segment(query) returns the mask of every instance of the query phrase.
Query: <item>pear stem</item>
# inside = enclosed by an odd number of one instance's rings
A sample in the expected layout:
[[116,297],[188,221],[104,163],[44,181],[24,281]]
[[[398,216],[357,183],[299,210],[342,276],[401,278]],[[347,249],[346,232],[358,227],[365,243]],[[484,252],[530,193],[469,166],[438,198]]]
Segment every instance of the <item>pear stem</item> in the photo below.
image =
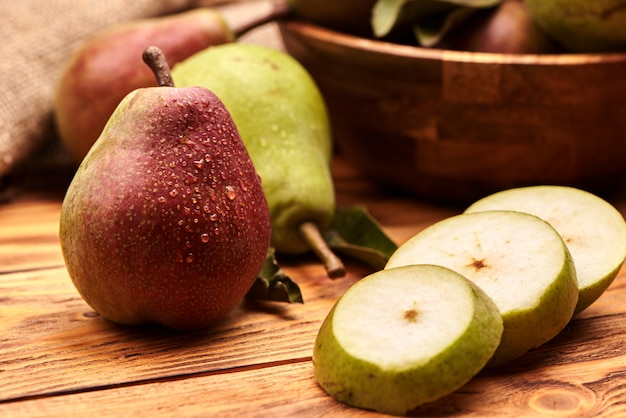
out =
[[301,224],[300,225],[299,229],[302,236],[309,244],[314,252],[320,259],[323,263],[329,278],[333,279],[345,276],[346,270],[343,263],[333,252],[329,247],[323,238],[316,224],[311,221],[306,221]]
[[148,46],[144,51],[142,55],[143,60],[149,67],[155,75],[158,86],[163,87],[174,87],[174,84],[170,69],[164,54],[161,49],[155,46]]

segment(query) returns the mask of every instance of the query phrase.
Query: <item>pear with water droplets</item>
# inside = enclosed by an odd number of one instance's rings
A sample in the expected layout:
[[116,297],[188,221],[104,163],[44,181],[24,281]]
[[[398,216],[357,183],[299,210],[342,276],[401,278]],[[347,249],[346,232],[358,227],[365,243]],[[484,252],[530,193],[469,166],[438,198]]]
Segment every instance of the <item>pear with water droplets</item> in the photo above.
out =
[[176,88],[172,85],[167,64],[158,49],[148,48],[144,57],[158,77],[160,87],[138,88],[123,99],[77,171],[63,202],[60,221],[60,240],[68,272],[76,288],[88,304],[103,317],[120,324],[137,325],[154,323],[175,329],[197,329],[207,327],[224,318],[244,297],[259,273],[269,248],[270,230],[269,210],[258,175],[229,113],[215,94],[203,87]]

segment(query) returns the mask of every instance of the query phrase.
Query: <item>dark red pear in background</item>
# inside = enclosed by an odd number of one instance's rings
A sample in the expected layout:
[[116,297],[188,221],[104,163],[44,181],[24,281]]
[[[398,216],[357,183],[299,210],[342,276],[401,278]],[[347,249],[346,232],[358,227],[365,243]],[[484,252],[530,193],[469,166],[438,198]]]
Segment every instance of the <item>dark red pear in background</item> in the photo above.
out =
[[476,52],[485,52],[515,54],[535,54],[556,53],[561,50],[557,43],[547,36],[532,19],[523,0],[504,0],[497,7],[477,11],[464,22],[460,24],[448,33],[436,47],[447,49]]
[[57,131],[63,143],[77,163],[81,161],[100,134],[104,126],[116,107],[127,94],[138,88],[156,86],[153,74],[141,61],[141,54],[150,45],[158,46],[164,53],[170,66],[209,46],[232,42],[239,36],[253,28],[284,15],[289,11],[283,2],[275,1],[270,8],[255,8],[253,13],[246,14],[246,19],[228,20],[220,10],[212,8],[199,8],[177,14],[128,22],[110,27],[96,34],[74,52],[62,74],[55,93],[54,110]]

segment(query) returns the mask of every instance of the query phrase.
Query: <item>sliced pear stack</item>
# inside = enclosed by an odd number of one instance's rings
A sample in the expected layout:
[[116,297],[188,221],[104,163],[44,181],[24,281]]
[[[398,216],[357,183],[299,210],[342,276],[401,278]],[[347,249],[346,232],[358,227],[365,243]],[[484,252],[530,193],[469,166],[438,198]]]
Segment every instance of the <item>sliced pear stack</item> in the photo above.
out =
[[434,264],[447,267],[457,272],[475,283],[491,297],[499,308],[504,320],[504,330],[501,343],[491,361],[491,365],[501,364],[517,357],[531,349],[540,346],[558,334],[570,321],[578,300],[578,288],[574,264],[565,244],[555,229],[542,219],[529,214],[511,211],[488,211],[454,216],[436,223],[418,233],[401,246],[390,258],[386,268],[417,264]]
[[574,315],[590,306],[612,283],[626,259],[626,222],[618,210],[602,198],[582,190],[563,186],[534,186],[508,190],[490,195],[474,203],[461,214],[444,219],[422,230],[402,244],[392,255],[384,269],[363,279],[348,290],[333,308],[320,329],[313,354],[315,376],[321,387],[338,400],[353,406],[399,415],[458,389],[484,367],[504,364],[549,341],[563,330]]

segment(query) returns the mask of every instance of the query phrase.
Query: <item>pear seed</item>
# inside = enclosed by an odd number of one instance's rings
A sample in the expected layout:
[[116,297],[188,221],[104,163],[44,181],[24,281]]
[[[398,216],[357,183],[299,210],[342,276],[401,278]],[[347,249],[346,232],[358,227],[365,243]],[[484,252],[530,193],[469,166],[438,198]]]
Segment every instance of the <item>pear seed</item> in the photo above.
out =
[[404,312],[404,319],[408,322],[413,323],[417,322],[417,318],[418,314],[416,310],[414,309],[410,309]]

